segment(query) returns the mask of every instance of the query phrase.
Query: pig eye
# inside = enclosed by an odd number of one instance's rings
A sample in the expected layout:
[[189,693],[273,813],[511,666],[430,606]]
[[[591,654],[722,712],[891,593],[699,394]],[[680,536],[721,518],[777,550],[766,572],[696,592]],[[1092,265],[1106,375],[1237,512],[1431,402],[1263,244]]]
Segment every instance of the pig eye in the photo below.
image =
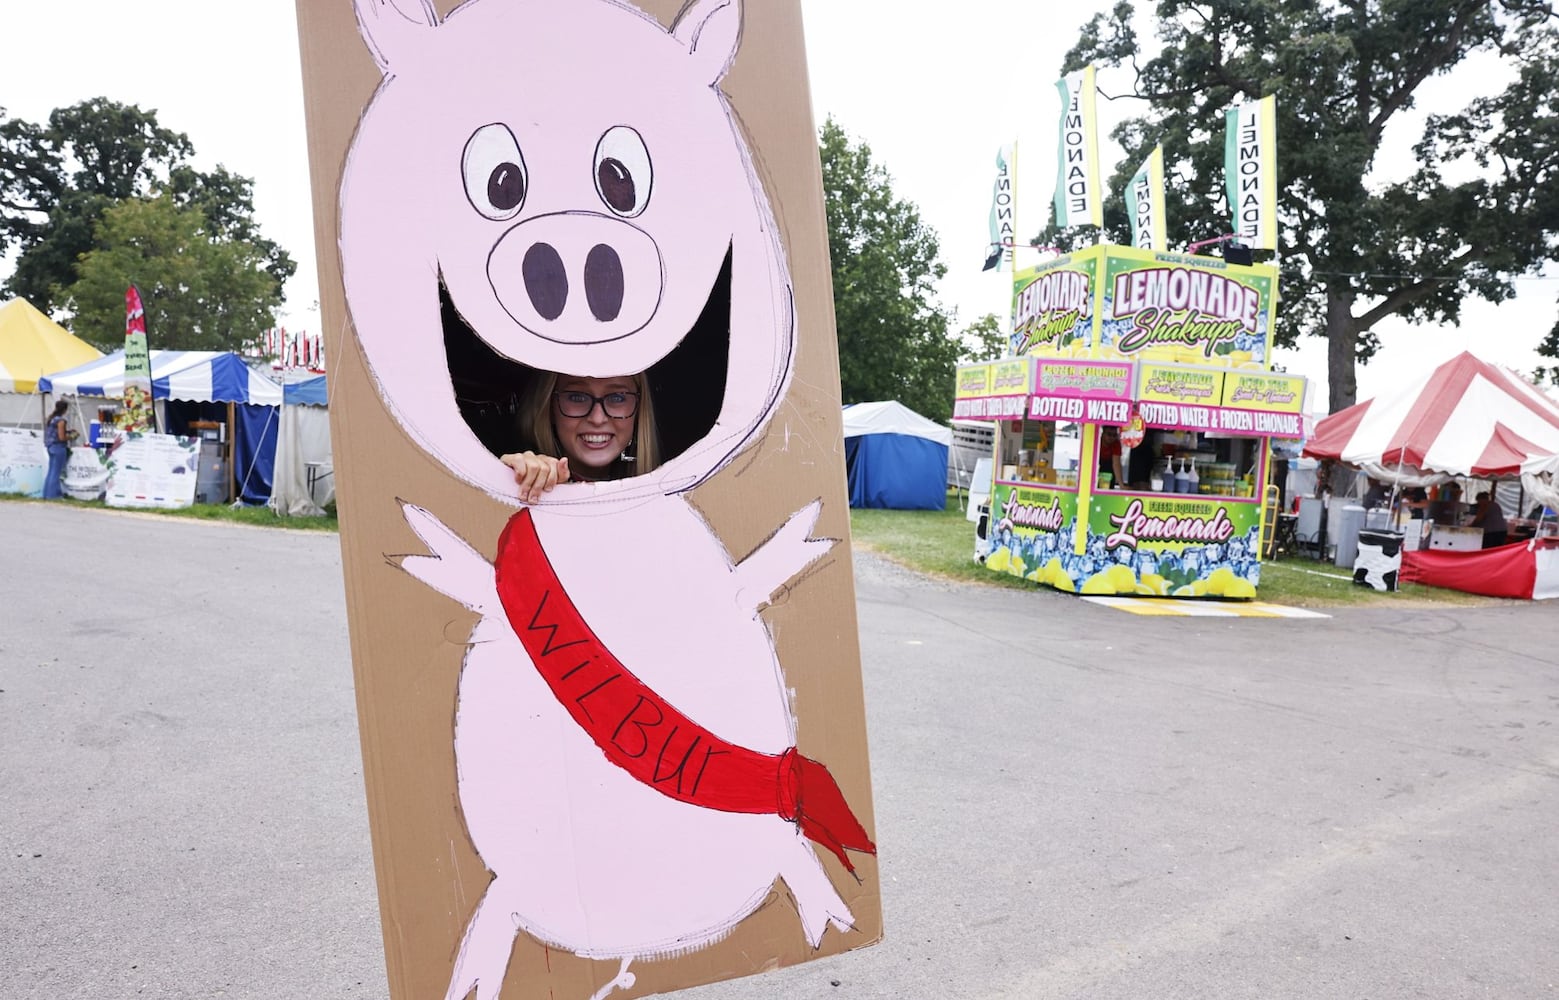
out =
[[644,210],[650,198],[653,176],[649,154],[641,135],[631,127],[618,125],[608,130],[599,141],[595,154],[595,180],[598,193],[606,205],[616,214],[625,218],[637,216]]
[[522,207],[528,188],[528,177],[523,158],[516,139],[506,126],[497,123],[484,126],[476,131],[467,142],[462,156],[462,168],[465,190],[472,205],[484,217],[497,221],[513,218]]

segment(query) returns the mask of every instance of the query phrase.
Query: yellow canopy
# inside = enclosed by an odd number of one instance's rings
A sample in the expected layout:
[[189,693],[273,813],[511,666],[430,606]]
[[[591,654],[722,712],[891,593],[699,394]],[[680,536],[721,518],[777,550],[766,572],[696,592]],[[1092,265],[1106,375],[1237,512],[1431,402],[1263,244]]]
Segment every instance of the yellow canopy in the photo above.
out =
[[37,391],[37,382],[40,377],[69,369],[101,357],[102,353],[51,320],[24,299],[18,298],[0,308],[0,392],[32,393]]

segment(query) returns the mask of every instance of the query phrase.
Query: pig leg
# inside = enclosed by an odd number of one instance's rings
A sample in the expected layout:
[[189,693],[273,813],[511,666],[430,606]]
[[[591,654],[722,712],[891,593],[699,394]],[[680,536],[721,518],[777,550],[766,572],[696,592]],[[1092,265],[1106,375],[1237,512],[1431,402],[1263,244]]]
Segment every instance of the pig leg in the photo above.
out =
[[821,512],[821,500],[815,500],[789,518],[787,522],[735,567],[738,606],[756,613],[782,586],[808,566],[825,555],[838,543],[838,539],[813,539],[809,536]]
[[616,990],[632,988],[636,982],[636,976],[627,969],[632,960],[632,956],[621,958],[621,965],[617,974],[614,978],[591,996],[590,1000],[603,1000]]
[[498,1000],[504,977],[510,959],[517,930],[512,914],[518,907],[508,905],[506,886],[499,877],[494,876],[469,923],[459,949],[446,1000],[463,1000],[475,989],[475,1000]]
[[789,853],[789,859],[779,873],[794,897],[807,941],[815,950],[819,945],[830,922],[841,931],[854,930],[853,913],[838,894],[814,852],[804,844],[798,844],[799,850]]

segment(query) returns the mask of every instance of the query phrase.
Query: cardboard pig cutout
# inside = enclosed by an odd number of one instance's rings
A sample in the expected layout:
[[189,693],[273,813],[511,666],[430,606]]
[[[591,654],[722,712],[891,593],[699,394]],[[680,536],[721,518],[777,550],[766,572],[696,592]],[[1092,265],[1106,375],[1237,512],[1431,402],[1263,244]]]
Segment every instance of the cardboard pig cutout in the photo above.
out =
[[[764,612],[823,560],[838,561],[848,548],[816,531],[829,479],[734,556],[691,495],[763,440],[786,401],[799,355],[796,295],[775,213],[721,83],[744,47],[764,43],[745,31],[739,0],[692,0],[669,24],[617,0],[471,0],[443,16],[415,0],[354,0],[357,28],[383,78],[361,116],[341,168],[338,203],[341,280],[367,379],[394,425],[448,476],[510,511],[487,528],[457,530],[411,479],[351,469],[351,445],[341,455],[344,503],[390,489],[422,550],[401,531],[366,543],[443,598],[425,628],[466,646],[454,704],[435,711],[452,743],[458,823],[491,878],[475,894],[420,901],[464,923],[444,966],[447,1000],[498,998],[519,939],[589,960],[588,973],[523,994],[570,1000],[694,984],[731,974],[731,964],[695,961],[778,898],[808,953],[854,947],[876,939],[875,865],[865,788],[846,796],[828,763],[799,752],[794,682],[782,665]],[[601,378],[643,375],[660,463],[597,482],[565,481],[531,501],[499,456],[532,448],[524,419],[550,373]],[[375,754],[364,674],[389,669],[361,633],[373,609],[352,609],[367,758]],[[367,765],[383,896],[406,857],[386,858],[395,819],[374,803],[375,786],[395,780]],[[742,942],[748,971],[798,960],[791,941]],[[468,634],[449,636],[450,600],[476,615]],[[642,984],[638,972],[672,958],[685,970]],[[864,931],[842,891],[866,902],[873,923]],[[388,933],[392,901],[384,899],[394,992],[399,934]],[[308,79],[310,19],[301,16]]]

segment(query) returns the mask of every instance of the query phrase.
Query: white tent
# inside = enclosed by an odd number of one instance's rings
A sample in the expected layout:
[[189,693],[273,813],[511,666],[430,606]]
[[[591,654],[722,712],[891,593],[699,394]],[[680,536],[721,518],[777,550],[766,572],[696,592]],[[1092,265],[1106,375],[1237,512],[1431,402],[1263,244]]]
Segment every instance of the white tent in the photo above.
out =
[[305,378],[288,374],[286,380],[270,505],[280,516],[322,516],[325,512],[323,507],[334,498],[334,482],[325,376],[309,374]]

